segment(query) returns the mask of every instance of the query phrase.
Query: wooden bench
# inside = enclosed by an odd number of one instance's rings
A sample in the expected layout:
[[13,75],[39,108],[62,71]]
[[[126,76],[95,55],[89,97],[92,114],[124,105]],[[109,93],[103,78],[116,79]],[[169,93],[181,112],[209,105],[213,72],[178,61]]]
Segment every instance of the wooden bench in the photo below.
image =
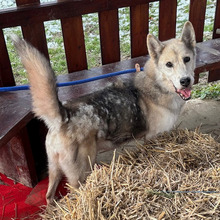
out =
[[[30,42],[44,54],[49,59],[47,44],[43,21],[59,19],[61,22],[67,65],[69,74],[57,77],[59,82],[64,82],[72,80],[82,79],[116,71],[134,68],[134,64],[139,63],[142,67],[147,59],[146,36],[149,29],[149,2],[156,2],[152,0],[138,0],[134,1],[128,0],[84,0],[80,1],[74,0],[62,0],[55,2],[39,4],[39,0],[15,0],[18,7],[4,10],[0,10],[0,86],[14,86],[15,82],[7,49],[3,29],[10,27],[21,26],[24,38]],[[46,167],[46,156],[44,144],[45,136],[47,130],[42,122],[35,119],[31,111],[31,100],[29,91],[18,91],[16,92],[4,92],[0,93],[0,172],[5,174],[11,178],[24,184],[33,187],[38,181]],[[210,71],[208,81],[220,80],[220,34],[215,31],[220,28],[220,0],[217,1],[213,32],[213,39],[202,43],[203,35],[206,6],[206,0],[191,0],[189,15],[189,19],[193,24],[195,29],[197,41],[197,56],[195,76],[197,83],[201,72]],[[102,66],[88,70],[82,21],[82,15],[97,12],[98,12],[102,60]],[[160,0],[159,9],[159,40],[165,40],[175,37],[176,31],[176,24],[177,0]],[[122,7],[130,7],[130,17],[131,59],[122,61],[120,59],[119,24],[118,9]],[[81,85],[66,87],[59,89],[59,96],[62,101],[87,94],[103,88],[110,82],[114,81],[117,77],[113,77]]]

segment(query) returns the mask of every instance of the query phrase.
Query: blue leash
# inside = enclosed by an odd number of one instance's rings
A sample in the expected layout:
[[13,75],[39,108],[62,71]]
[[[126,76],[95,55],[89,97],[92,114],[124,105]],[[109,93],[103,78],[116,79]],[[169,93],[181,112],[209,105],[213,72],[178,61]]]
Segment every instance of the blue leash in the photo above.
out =
[[[137,71],[136,70],[135,68],[131,69],[116,72],[105,74],[98,76],[93,77],[85,79],[73,81],[61,83],[57,83],[58,88],[59,87],[63,87],[68,86],[81,84],[85,83],[102,79],[115,76],[129,73],[133,73]],[[23,86],[18,86],[4,87],[0,87],[0,92],[16,91],[23,90],[29,90],[30,88],[30,86],[28,85],[21,85]],[[141,71],[143,71],[143,68],[141,68]]]

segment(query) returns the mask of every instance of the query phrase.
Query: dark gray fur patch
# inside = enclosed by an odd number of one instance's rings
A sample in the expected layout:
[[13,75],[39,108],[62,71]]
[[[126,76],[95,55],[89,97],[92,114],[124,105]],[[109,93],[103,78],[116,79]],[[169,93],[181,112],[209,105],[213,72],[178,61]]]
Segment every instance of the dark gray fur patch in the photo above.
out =
[[100,92],[96,93],[91,96],[89,96],[86,102],[88,104],[94,106],[96,113],[102,119],[103,123],[107,125],[106,130],[104,131],[106,135],[106,139],[118,143],[125,141],[127,139],[134,137],[141,132],[146,130],[146,122],[145,118],[142,113],[141,109],[139,105],[139,91],[131,84],[123,86],[123,88],[115,87],[111,87],[107,88]]

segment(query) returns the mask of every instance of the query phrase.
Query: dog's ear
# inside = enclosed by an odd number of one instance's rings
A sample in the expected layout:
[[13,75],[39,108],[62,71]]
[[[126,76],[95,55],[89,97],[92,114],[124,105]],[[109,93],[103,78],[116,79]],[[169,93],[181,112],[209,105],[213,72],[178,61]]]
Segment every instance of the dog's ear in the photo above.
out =
[[182,43],[183,41],[187,47],[191,49],[194,49],[196,45],[195,32],[193,26],[191,22],[187,21],[184,25],[182,32],[181,39]]
[[159,58],[160,54],[161,54],[163,49],[164,49],[164,46],[157,38],[150,34],[148,34],[147,39],[147,44],[148,50],[150,57],[154,59],[156,62]]

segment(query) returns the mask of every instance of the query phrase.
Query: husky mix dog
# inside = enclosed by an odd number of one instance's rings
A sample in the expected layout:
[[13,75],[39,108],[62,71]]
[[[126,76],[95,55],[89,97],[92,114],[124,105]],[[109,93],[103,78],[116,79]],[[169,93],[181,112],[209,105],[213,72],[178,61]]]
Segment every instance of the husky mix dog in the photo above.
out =
[[78,99],[70,100],[64,104],[59,101],[56,85],[56,77],[47,59],[38,51],[25,41],[15,37],[13,39],[15,46],[28,73],[30,83],[33,102],[33,110],[36,116],[43,120],[47,125],[49,130],[46,139],[46,148],[48,157],[49,169],[49,184],[46,198],[48,204],[52,203],[54,199],[56,189],[63,175],[65,175],[70,185],[74,187],[78,187],[80,182],[84,181],[90,169],[90,163],[94,164],[97,152],[104,146],[115,147],[132,137],[144,137],[147,139],[157,135],[159,133],[170,130],[176,121],[186,100],[190,99],[191,89],[194,82],[195,54],[196,41],[193,27],[190,22],[185,22],[180,39],[171,39],[162,43],[152,35],[147,35],[147,45],[150,57],[144,67],[144,71],[137,72],[134,79],[119,86],[116,84],[94,93]]

